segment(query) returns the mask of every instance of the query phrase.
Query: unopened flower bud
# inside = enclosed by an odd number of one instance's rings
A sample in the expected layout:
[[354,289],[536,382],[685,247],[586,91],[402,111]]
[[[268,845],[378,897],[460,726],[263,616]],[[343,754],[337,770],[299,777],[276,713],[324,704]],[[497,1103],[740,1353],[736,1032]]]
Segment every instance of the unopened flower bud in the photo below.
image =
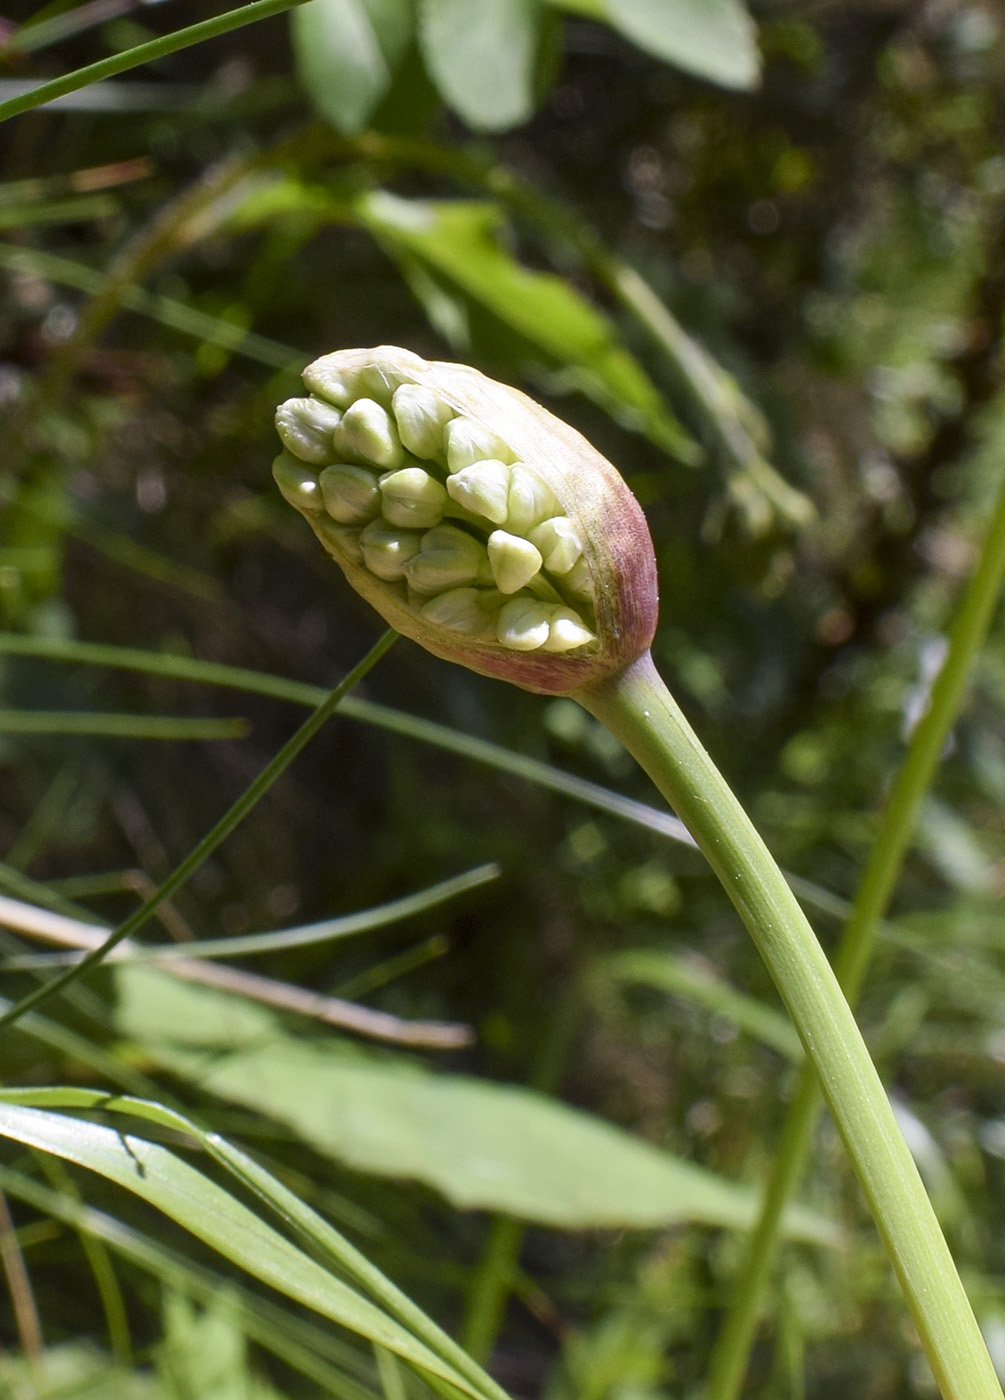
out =
[[557,575],[567,575],[582,555],[582,546],[576,528],[567,517],[553,517],[529,531],[528,538],[541,553],[544,568]]
[[326,512],[336,521],[345,524],[364,524],[380,513],[381,495],[375,474],[365,468],[345,465],[331,465],[320,473],[320,486]]
[[485,546],[461,529],[445,523],[423,534],[420,550],[409,563],[406,572],[407,582],[418,594],[429,595],[463,585],[487,581],[491,578]]
[[358,459],[386,469],[397,467],[403,461],[404,453],[396,427],[387,410],[374,400],[365,398],[357,400],[347,408],[333,436],[334,446],[339,455]]
[[394,391],[392,406],[400,438],[405,448],[417,458],[444,463],[446,459],[444,431],[446,425],[454,415],[453,410],[431,390],[419,384],[403,383]]
[[522,463],[513,465],[508,501],[507,528],[523,535],[548,518],[561,513],[561,506],[549,488],[539,476]]
[[512,473],[510,467],[499,461],[490,459],[475,463],[461,469],[447,478],[446,489],[452,499],[473,514],[482,516],[494,524],[501,525],[506,522],[509,511],[509,499]]
[[[575,694],[614,677],[648,649],[656,621],[655,561],[643,515],[620,475],[579,434],[518,391],[495,382],[464,366],[423,361],[407,351],[385,347],[326,355],[305,370],[305,383],[317,400],[291,400],[276,416],[288,450],[276,461],[275,474],[283,496],[301,512],[357,590],[397,629],[441,656],[545,694]],[[331,455],[310,465],[288,449],[309,440],[311,452],[321,440],[300,427],[316,410],[299,406],[325,400],[339,423],[331,432]],[[311,466],[324,465],[320,483]]]
[[392,524],[414,528],[426,528],[439,524],[448,500],[447,492],[443,485],[421,467],[409,467],[380,477],[379,489],[383,502],[383,516]]
[[502,530],[496,530],[488,538],[488,557],[496,587],[504,594],[515,594],[539,574],[542,563],[542,556],[535,546],[529,541]]
[[325,508],[317,474],[288,452],[282,452],[273,463],[273,475],[281,493],[288,503],[304,513],[320,512]]
[[497,460],[508,463],[516,460],[515,454],[500,437],[483,424],[468,417],[458,416],[448,423],[445,430],[445,441],[448,471],[454,473],[477,462],[488,460]]
[[378,578],[388,582],[403,580],[409,562],[418,554],[422,541],[421,532],[387,526],[383,521],[377,520],[363,530],[358,539],[366,569]]
[[315,398],[295,398],[284,403],[276,413],[276,428],[287,450],[302,461],[321,466],[334,460],[333,436],[341,421],[342,414],[330,404]]

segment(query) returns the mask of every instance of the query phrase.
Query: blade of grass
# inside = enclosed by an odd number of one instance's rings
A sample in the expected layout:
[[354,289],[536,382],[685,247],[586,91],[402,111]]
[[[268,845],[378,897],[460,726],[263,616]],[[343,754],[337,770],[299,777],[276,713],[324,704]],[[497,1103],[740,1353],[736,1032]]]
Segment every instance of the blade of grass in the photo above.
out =
[[247,24],[276,15],[305,2],[305,0],[252,0],[252,3],[131,48],[60,77],[40,84],[31,92],[0,104],[0,121],[40,106],[56,98],[155,60],[232,31]]
[[29,711],[0,709],[0,734],[38,734],[100,736],[110,738],[164,740],[210,740],[245,738],[250,731],[245,719],[188,718],[173,716],[60,711]]
[[[869,859],[834,959],[835,972],[851,1003],[857,998],[872,955],[879,924],[896,886],[924,796],[932,784],[950,732],[964,702],[973,667],[994,616],[1005,578],[1005,477],[985,533],[980,559],[951,628],[946,659],[932,686],[926,710],[912,734],[904,760],[896,776]],[[760,1211],[735,1288],[733,1303],[713,1353],[706,1393],[710,1400],[734,1400],[740,1393],[754,1338],[761,1303],[777,1256],[781,1215],[804,1170],[821,1105],[819,1089],[811,1071],[804,1068],[783,1128]]]
[[354,669],[324,700],[225,814],[159,888],[96,949],[79,963],[28,995],[0,1016],[0,1028],[8,1026],[105,958],[112,949],[141,928],[161,904],[177,890],[235,828],[336,710],[345,696],[381,658],[395,641],[397,634],[389,630]]

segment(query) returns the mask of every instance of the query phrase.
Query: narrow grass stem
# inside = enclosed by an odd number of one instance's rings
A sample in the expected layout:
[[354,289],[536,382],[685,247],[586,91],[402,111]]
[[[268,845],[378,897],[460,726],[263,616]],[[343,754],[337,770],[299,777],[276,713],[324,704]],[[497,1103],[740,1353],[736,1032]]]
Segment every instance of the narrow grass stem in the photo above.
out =
[[30,91],[0,103],[0,121],[45,104],[69,93],[228,32],[254,21],[272,16],[301,4],[305,0],[254,0],[248,4],[131,48],[39,85]]
[[945,1400],[1002,1400],[1002,1391],[950,1253],[878,1075],[834,973],[794,895],[754,827],[704,749],[646,654],[615,680],[578,694],[579,702],[625,744],[690,829],[754,939],[805,1046],[903,1290],[923,1346]]
[[[986,530],[981,556],[951,628],[946,659],[934,681],[927,707],[912,734],[907,751],[891,789],[870,855],[835,956],[835,973],[850,1003],[855,1003],[871,959],[878,928],[894,891],[923,800],[937,770],[949,734],[963,704],[972,669],[994,615],[1005,577],[1005,478]],[[821,1104],[813,1071],[804,1066],[784,1124],[757,1221],[736,1280],[729,1314],[713,1351],[706,1392],[707,1400],[737,1400],[746,1373],[762,1303],[779,1249],[783,1210],[802,1176]]]
[[162,903],[175,893],[236,827],[337,709],[343,698],[387,651],[398,635],[389,629],[367,655],[315,710],[245,790],[238,799],[157,890],[97,947],[76,964],[23,998],[0,1016],[0,1028],[10,1025],[105,958],[116,947],[146,924]]

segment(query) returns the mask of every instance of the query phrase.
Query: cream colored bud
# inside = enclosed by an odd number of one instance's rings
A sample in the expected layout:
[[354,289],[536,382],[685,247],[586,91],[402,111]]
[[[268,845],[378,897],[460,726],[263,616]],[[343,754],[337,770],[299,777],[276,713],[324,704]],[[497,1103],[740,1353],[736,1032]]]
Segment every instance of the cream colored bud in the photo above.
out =
[[490,460],[475,463],[458,471],[447,478],[446,489],[452,499],[463,508],[497,525],[506,523],[509,507],[511,468],[498,460]]
[[420,550],[407,566],[406,575],[409,586],[419,595],[431,595],[449,589],[488,580],[491,576],[485,547],[469,534],[455,526],[444,524],[427,531],[422,537]]
[[287,401],[278,408],[275,417],[276,428],[287,450],[301,460],[320,466],[333,461],[336,455],[333,444],[333,434],[340,424],[342,415],[335,407],[316,398],[295,398]]
[[393,394],[392,407],[401,441],[407,450],[419,459],[445,462],[444,428],[454,416],[453,409],[425,386],[405,383],[401,385]]
[[596,640],[595,635],[584,623],[581,617],[572,609],[560,606],[552,611],[549,622],[549,637],[542,645],[543,650],[550,653],[561,654],[589,644]]
[[346,410],[334,435],[334,446],[340,456],[354,458],[384,469],[392,469],[400,465],[404,459],[404,452],[396,427],[387,410],[373,399],[363,398],[354,401]]
[[348,525],[361,525],[375,518],[380,512],[381,498],[376,476],[366,468],[346,465],[332,465],[324,469],[320,476],[320,485],[326,511],[337,522]]
[[383,515],[392,524],[414,528],[426,528],[436,525],[441,521],[448,496],[445,487],[420,466],[401,469],[380,478],[379,487],[383,502]]
[[578,533],[570,520],[562,515],[547,520],[529,532],[528,538],[540,551],[545,569],[556,575],[567,575],[582,555],[582,546]]
[[513,466],[508,502],[507,526],[514,533],[525,534],[546,519],[561,513],[562,509],[554,494],[539,476],[522,463],[518,463]]
[[548,640],[550,632],[550,617],[553,606],[530,598],[518,598],[506,603],[498,614],[496,629],[497,640],[506,648],[517,651],[533,651],[541,649]]
[[418,554],[423,537],[420,532],[390,526],[377,519],[364,529],[359,538],[365,567],[378,578],[393,583],[405,577],[409,562]]
[[496,530],[488,538],[488,556],[495,584],[503,594],[512,595],[524,587],[541,571],[542,557],[536,546],[526,540],[502,530]]
[[495,459],[509,464],[515,460],[515,454],[495,433],[472,419],[461,416],[453,419],[446,425],[444,437],[446,449],[448,471],[455,473],[476,462]]
[[274,461],[272,469],[277,486],[286,501],[297,509],[309,513],[316,513],[325,509],[317,474],[288,452],[283,452]]

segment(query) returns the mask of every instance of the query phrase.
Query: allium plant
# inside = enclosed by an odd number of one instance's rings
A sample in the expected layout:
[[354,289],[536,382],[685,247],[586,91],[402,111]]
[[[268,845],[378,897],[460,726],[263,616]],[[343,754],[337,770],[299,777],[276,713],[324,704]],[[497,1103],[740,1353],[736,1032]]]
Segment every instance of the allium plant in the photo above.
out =
[[851,1011],[821,947],[775,862],[654,668],[649,651],[658,615],[654,551],[641,508],[617,471],[576,432],[521,393],[460,365],[425,361],[404,349],[342,350],[318,359],[303,372],[309,396],[288,400],[276,413],[284,448],[273,471],[284,498],[299,510],[355,589],[397,630],[439,656],[538,693],[572,696],[626,745],[688,826],[750,932],[794,1021],[891,1258],[933,1372],[946,1400],[1001,1400],[1002,1391],[937,1221]]

